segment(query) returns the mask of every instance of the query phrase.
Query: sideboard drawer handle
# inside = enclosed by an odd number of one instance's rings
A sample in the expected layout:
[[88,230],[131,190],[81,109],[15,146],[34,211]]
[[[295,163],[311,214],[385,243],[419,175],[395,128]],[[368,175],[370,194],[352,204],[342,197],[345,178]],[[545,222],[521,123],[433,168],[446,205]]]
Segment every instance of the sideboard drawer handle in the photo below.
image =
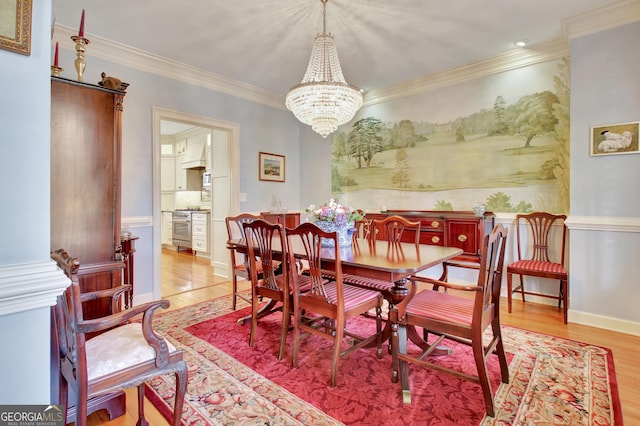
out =
[[435,236],[433,236],[431,240],[432,242],[432,243],[436,244],[439,243],[440,239],[439,237]]
[[467,240],[467,236],[463,234],[461,234],[456,238],[461,242],[465,242]]
[[431,225],[432,228],[438,228],[440,224],[439,223],[438,221],[432,221],[430,225]]

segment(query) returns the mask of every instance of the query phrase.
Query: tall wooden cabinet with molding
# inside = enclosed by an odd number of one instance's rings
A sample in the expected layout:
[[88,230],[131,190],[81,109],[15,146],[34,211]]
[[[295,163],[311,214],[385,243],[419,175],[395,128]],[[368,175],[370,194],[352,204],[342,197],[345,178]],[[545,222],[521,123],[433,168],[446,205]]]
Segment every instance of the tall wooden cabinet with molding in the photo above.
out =
[[[122,285],[124,266],[121,239],[121,171],[122,115],[125,92],[52,76],[51,84],[51,250],[64,249],[70,256],[80,258],[79,282],[82,292],[101,290]],[[110,307],[106,301],[92,301],[84,305],[83,311],[85,319],[95,318],[110,313]],[[106,398],[97,407],[90,407],[89,412],[102,408],[111,408],[111,415],[120,415],[119,401]],[[52,380],[52,395],[55,390],[55,385]]]
[[[94,291],[122,284],[121,207],[121,130],[124,92],[60,78],[52,77],[51,88],[51,249],[65,249],[70,256],[79,258],[80,264],[79,278],[82,291]],[[89,319],[107,313],[108,305],[93,304],[86,307],[84,313]]]

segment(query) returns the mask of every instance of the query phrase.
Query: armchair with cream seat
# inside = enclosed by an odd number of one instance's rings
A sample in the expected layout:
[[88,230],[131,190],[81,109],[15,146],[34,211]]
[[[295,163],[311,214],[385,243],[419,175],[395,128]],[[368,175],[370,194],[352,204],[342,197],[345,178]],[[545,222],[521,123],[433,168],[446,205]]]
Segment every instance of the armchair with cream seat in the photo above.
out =
[[[156,308],[169,308],[169,301],[163,300],[146,303],[98,319],[83,320],[82,302],[102,297],[109,297],[113,294],[120,295],[130,286],[81,294],[77,275],[80,261],[76,258],[72,258],[63,250],[56,250],[50,255],[71,281],[70,285],[59,298],[54,310],[56,347],[58,348],[60,402],[67,410],[70,404],[68,391],[70,386],[75,396],[75,424],[79,426],[86,425],[89,399],[134,387],[138,389],[138,426],[150,425],[144,418],[144,402],[145,382],[159,375],[174,374],[176,386],[173,421],[174,426],[181,425],[181,418],[187,382],[187,368],[182,351],[178,350],[168,341],[153,330],[152,316]],[[100,333],[89,339],[85,338],[88,333]],[[141,321],[136,321],[141,316]]]

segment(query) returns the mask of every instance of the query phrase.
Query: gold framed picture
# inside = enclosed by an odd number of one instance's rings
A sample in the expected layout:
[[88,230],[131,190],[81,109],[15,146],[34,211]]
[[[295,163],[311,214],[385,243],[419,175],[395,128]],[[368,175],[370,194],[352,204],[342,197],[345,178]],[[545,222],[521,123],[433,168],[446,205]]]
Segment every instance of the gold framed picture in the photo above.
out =
[[265,181],[285,182],[285,156],[281,155],[263,152],[259,152],[259,180]]
[[31,48],[32,6],[32,0],[0,0],[0,48],[26,55],[30,55]]
[[591,127],[590,156],[598,156],[618,154],[626,154],[639,153],[640,149],[638,140],[638,136],[640,128],[640,122],[631,122],[627,123],[622,123],[607,125],[595,126]]

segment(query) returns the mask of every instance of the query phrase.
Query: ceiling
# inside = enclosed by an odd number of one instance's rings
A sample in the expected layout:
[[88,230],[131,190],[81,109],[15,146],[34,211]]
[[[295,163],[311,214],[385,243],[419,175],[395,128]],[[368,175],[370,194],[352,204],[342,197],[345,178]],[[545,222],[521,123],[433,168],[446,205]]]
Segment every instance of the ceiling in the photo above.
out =
[[[322,31],[322,4],[320,0],[193,0],[184,3],[170,0],[117,0],[82,2],[75,0],[53,0],[53,12],[56,25],[78,29],[82,8],[85,8],[85,36],[90,39],[96,36],[135,48],[284,96],[291,87],[301,81],[306,69],[315,35]],[[525,39],[534,44],[560,39],[564,20],[619,2],[615,0],[448,0],[330,0],[327,4],[327,31],[334,34],[343,71],[347,82],[366,91],[383,88],[468,64],[515,49],[513,41]]]

